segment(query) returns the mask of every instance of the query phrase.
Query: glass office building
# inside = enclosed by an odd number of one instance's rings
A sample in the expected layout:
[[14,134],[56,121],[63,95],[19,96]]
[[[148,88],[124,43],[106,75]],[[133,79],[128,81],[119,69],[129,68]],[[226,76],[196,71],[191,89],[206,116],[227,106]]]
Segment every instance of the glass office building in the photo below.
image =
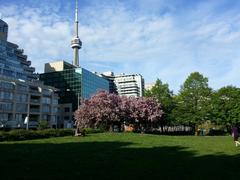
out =
[[59,62],[49,63],[45,64],[45,73],[40,75],[40,80],[44,82],[45,85],[53,86],[59,90],[59,98],[60,96],[59,104],[65,104],[72,103],[72,110],[73,112],[77,109],[80,98],[87,99],[101,90],[109,91],[109,82],[105,79],[83,68],[76,67],[64,61],[57,61]]

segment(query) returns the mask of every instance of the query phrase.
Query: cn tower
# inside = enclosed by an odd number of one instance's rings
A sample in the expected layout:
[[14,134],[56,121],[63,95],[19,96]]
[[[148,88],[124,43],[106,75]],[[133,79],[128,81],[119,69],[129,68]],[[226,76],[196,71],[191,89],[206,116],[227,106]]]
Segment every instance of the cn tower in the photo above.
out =
[[82,46],[82,43],[78,35],[78,22],[79,24],[78,19],[78,0],[76,0],[75,18],[74,28],[75,32],[74,36],[71,41],[71,46],[73,50],[73,65],[77,67],[79,67],[79,50]]

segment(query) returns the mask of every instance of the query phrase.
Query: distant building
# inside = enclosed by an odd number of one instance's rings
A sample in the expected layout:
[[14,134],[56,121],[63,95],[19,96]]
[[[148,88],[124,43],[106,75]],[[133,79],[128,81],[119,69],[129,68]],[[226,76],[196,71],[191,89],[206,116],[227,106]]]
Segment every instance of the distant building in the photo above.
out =
[[80,99],[89,99],[93,95],[102,90],[109,91],[109,84],[107,80],[85,69],[68,63],[64,61],[59,61],[45,64],[45,70],[43,74],[40,74],[40,79],[45,83],[43,84],[53,86],[58,89],[59,89],[58,93],[60,98],[59,102],[62,114],[62,121],[66,122],[67,121],[71,121],[73,117],[73,113],[78,107]]
[[144,81],[143,77],[139,74],[135,74],[129,75],[121,74],[123,75],[119,75],[115,76],[114,80],[115,86],[116,84],[118,94],[121,95],[130,96],[141,97],[143,96],[144,86]]
[[4,41],[7,41],[8,33],[8,24],[0,19],[0,39]]
[[114,82],[115,77],[113,72],[109,71],[110,72],[105,72],[101,74],[98,73],[98,75],[108,80],[109,82],[109,92],[112,93],[118,94],[116,84]]
[[156,83],[149,83],[151,84],[146,84],[145,87],[146,90],[151,90],[152,88],[155,84]]
[[12,43],[7,41],[8,31],[8,26],[6,22],[0,20],[0,127],[6,127],[10,128],[23,127],[23,122],[25,117],[29,116],[29,124],[30,128],[36,128],[41,120],[46,120],[49,122],[49,126],[54,127],[58,126],[58,101],[59,97],[53,92],[57,89],[48,86],[44,86],[43,83],[38,80],[37,81],[38,75],[34,73],[35,68],[31,67],[31,61],[27,61],[27,56],[23,54],[23,49],[18,49],[18,45]]
[[110,87],[109,85],[109,89],[111,93],[115,93],[121,95],[138,97],[142,97],[143,96],[144,86],[144,81],[143,77],[139,74],[131,74],[125,75],[127,74],[114,75],[114,73],[112,72],[105,72],[100,75],[105,78],[109,81]]

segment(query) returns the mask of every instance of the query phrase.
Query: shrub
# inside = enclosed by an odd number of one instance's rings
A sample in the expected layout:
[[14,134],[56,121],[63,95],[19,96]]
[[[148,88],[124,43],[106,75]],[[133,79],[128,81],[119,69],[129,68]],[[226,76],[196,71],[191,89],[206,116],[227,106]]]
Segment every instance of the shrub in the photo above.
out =
[[69,136],[74,134],[74,130],[72,129],[55,129],[37,130],[26,130],[20,129],[22,130],[14,130],[7,132],[4,131],[0,132],[0,141],[11,141],[28,140],[37,139],[54,137],[58,137]]
[[40,122],[38,126],[38,129],[43,130],[43,129],[47,129],[48,127],[48,121],[44,120],[40,121]]
[[228,134],[226,133],[228,132],[223,129],[215,129],[211,128],[209,131],[208,135],[211,136],[220,136]]
[[103,133],[104,131],[104,129],[98,128],[99,129],[93,128],[84,128],[86,134],[100,133]]
[[[29,140],[45,138],[56,137],[70,136],[74,135],[75,131],[75,129],[52,129],[36,130],[32,130],[16,129],[18,130],[4,131],[0,131],[0,141],[14,141]],[[87,134],[96,133],[101,133],[105,131],[102,129],[84,128],[84,132]]]

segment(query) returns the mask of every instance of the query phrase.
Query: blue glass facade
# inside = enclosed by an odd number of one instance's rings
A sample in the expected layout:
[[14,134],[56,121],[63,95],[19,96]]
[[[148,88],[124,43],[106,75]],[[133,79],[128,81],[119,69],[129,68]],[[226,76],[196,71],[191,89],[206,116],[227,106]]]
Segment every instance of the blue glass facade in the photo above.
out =
[[9,42],[0,40],[0,74],[6,76],[14,78],[19,79],[27,80],[27,75],[25,74],[20,62],[19,62],[15,52],[17,50],[17,46]]
[[62,71],[57,71],[41,74],[40,75],[40,80],[44,82],[45,85],[53,86],[61,91],[58,93],[60,97],[59,103],[62,104],[72,103],[73,109],[74,112],[77,108],[78,104],[78,100],[81,98],[87,99],[101,90],[109,91],[109,82],[105,79],[83,68],[72,68],[70,69],[66,69]]
[[37,79],[37,75],[34,73],[35,69],[36,68],[30,67],[31,63],[32,62],[27,60],[27,56],[23,54],[25,52],[17,47],[19,46],[15,44],[7,41],[8,25],[4,21],[0,20],[0,75],[6,76],[9,77],[16,79],[29,80],[29,81]]
[[[109,91],[109,82],[101,77],[100,77],[97,75],[82,68],[82,96],[83,98],[88,99],[97,92],[101,90],[104,90]],[[76,69],[77,72],[80,69]]]

